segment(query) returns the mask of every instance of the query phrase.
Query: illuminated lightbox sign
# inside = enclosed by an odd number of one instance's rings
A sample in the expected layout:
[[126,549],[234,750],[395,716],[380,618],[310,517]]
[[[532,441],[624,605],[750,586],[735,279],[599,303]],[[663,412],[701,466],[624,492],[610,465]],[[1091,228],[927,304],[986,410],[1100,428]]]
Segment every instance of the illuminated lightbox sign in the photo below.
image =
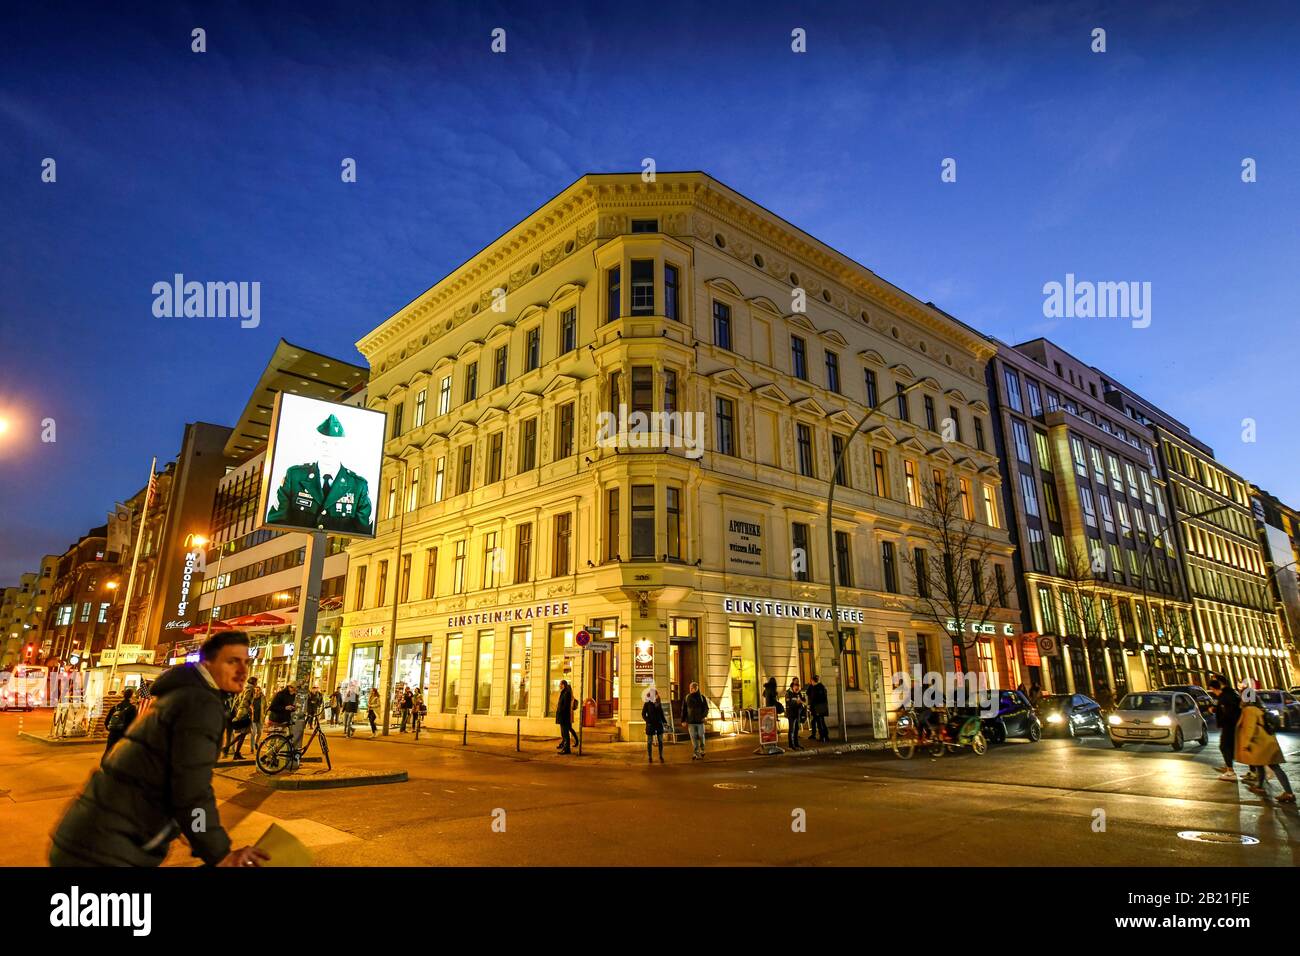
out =
[[[831,622],[831,608],[820,605],[749,599],[725,598],[722,603],[725,613]],[[844,623],[865,623],[865,614],[861,609],[840,607],[839,612],[840,621]]]

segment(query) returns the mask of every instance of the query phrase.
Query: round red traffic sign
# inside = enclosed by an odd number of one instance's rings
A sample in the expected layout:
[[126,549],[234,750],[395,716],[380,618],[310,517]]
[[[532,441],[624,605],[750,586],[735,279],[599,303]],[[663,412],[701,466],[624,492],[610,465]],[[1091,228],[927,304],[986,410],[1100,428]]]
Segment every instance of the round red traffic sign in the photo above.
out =
[[586,629],[584,629],[577,632],[575,639],[578,646],[581,647],[586,647],[593,637]]

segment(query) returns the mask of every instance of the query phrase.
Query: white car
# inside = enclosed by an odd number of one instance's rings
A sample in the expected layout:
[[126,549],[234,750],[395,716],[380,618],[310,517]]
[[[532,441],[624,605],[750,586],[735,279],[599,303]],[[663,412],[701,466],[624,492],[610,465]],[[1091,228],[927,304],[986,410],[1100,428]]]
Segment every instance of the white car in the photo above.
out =
[[1122,748],[1125,743],[1166,743],[1176,751],[1181,750],[1186,740],[1194,740],[1202,746],[1208,744],[1208,724],[1200,713],[1193,698],[1188,693],[1169,691],[1128,693],[1108,719],[1108,729],[1111,742],[1115,748]]

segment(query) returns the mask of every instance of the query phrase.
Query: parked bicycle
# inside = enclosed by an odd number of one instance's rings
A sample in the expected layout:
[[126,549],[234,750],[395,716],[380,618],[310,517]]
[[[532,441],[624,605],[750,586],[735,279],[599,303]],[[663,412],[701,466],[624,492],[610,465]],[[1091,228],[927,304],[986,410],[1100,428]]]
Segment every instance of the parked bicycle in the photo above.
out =
[[969,746],[976,755],[983,755],[987,749],[987,741],[983,734],[979,715],[955,711],[949,715],[948,710],[923,708],[919,711],[909,705],[899,713],[891,738],[891,746],[895,754],[902,759],[910,759],[918,748],[926,749],[932,757],[940,757],[946,752]]
[[273,776],[288,769],[297,769],[314,740],[319,739],[321,751],[325,760],[327,770],[332,769],[326,734],[321,727],[318,715],[313,714],[307,717],[303,732],[305,740],[301,747],[295,747],[292,734],[286,731],[270,732],[263,736],[256,753],[256,765],[261,772]]

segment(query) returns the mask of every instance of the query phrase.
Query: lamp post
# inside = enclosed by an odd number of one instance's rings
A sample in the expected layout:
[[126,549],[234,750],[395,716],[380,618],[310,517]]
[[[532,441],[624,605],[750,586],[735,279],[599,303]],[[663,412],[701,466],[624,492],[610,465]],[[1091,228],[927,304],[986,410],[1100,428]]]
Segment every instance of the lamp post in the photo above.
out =
[[394,590],[388,640],[388,668],[386,686],[383,702],[383,736],[389,735],[389,730],[396,663],[396,633],[401,582],[401,565],[404,529],[406,470],[406,460],[392,455],[385,455],[385,459],[402,464],[402,472],[394,502],[398,518],[398,535],[392,565],[392,573]]
[[931,381],[928,377],[914,381],[891,396],[871,406],[846,439],[834,461],[830,477],[826,503],[827,525],[826,534],[828,565],[830,580],[830,594],[836,673],[837,703],[837,715],[842,741],[848,743],[842,661],[844,649],[843,633],[840,626],[837,583],[838,567],[836,559],[833,520],[833,508],[838,477],[841,473],[842,462],[853,440],[862,430],[875,413],[891,402],[895,402],[912,390]]
[[[1161,539],[1165,534],[1176,526],[1177,522],[1199,519],[1227,509],[1231,506],[1225,504],[1191,515],[1180,518],[1174,510],[1174,520],[1157,534],[1152,537],[1150,543],[1143,544],[1140,571],[1140,582],[1143,604],[1145,611],[1147,636],[1150,640],[1152,635],[1151,611],[1146,583],[1147,569],[1151,551],[1156,541]],[[1156,653],[1157,662],[1161,657],[1157,644],[1152,643]],[[1157,663],[1157,672],[1161,668]]]

